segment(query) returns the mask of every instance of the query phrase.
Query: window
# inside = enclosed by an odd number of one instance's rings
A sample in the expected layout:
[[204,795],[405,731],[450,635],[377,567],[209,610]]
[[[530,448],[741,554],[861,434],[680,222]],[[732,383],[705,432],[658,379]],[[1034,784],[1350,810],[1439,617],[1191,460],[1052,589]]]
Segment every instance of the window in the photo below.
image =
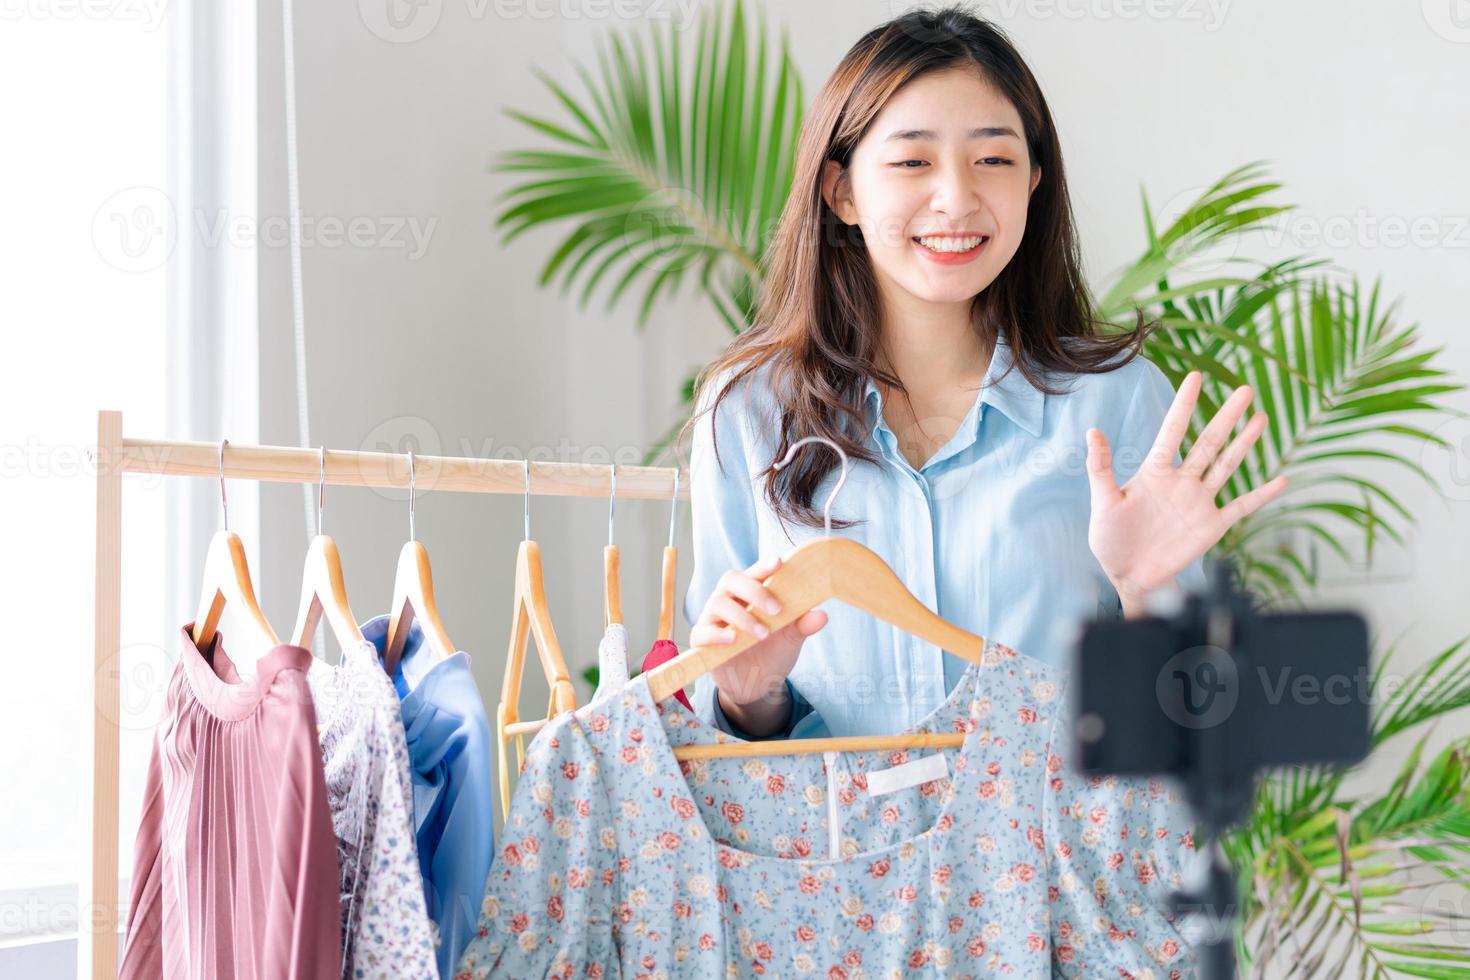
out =
[[[70,975],[81,843],[92,816],[79,810],[86,778],[83,713],[90,710],[94,477],[85,453],[95,440],[98,409],[121,409],[126,437],[206,439],[223,430],[236,442],[257,442],[255,245],[210,240],[195,232],[197,219],[249,215],[255,201],[255,11],[247,5],[171,5],[123,0],[73,4],[18,0],[0,5],[0,131],[7,135],[0,203],[6,226],[0,238],[0,351],[6,371],[0,390],[0,465],[3,469],[0,582],[12,626],[0,699],[0,771],[6,803],[0,810],[0,975]],[[129,474],[123,479],[122,712],[119,859],[124,901],[147,761],[180,626],[191,616],[198,564],[218,520],[217,483]],[[231,525],[252,541],[253,485],[231,486]],[[218,385],[222,363],[231,363],[231,385]]]

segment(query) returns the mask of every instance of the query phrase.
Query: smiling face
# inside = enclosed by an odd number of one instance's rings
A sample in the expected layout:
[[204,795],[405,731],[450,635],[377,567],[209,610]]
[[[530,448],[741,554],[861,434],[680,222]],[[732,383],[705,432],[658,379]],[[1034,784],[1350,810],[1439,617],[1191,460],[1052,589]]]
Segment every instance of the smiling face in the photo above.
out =
[[890,98],[854,149],[846,174],[835,160],[824,163],[822,196],[843,222],[860,226],[879,286],[890,305],[901,308],[917,302],[946,305],[966,303],[992,283],[1018,250],[1024,231],[1029,197],[1041,178],[1040,168],[1032,168],[1020,118],[1014,106],[974,69],[958,68],[929,73],[909,82]]

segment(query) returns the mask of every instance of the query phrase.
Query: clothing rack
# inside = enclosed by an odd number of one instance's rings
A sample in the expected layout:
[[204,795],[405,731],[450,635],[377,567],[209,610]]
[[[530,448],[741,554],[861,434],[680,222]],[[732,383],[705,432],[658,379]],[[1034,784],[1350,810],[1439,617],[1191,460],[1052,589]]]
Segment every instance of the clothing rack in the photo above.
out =
[[[84,810],[91,810],[91,832],[85,836],[78,890],[78,978],[116,980],[120,915],[118,896],[119,760],[122,480],[125,473],[218,479],[222,468],[218,443],[125,438],[121,411],[100,410],[95,448],[87,450],[96,475],[95,505],[93,711],[85,716],[83,741],[91,776],[84,786]],[[384,488],[410,486],[407,454],[336,450],[277,446],[231,445],[222,466],[225,477],[260,481]],[[610,497],[665,500],[689,500],[687,474],[672,467],[617,466],[615,487],[610,465],[533,461],[528,466],[533,495],[549,496]],[[432,456],[413,454],[417,485],[426,489],[456,492],[526,494],[526,464],[518,460]]]

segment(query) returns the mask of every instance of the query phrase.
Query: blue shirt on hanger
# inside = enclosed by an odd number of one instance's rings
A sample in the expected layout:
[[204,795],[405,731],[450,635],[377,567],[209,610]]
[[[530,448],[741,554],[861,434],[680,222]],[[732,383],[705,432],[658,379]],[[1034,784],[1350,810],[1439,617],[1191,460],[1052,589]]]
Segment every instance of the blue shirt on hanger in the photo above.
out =
[[[1000,339],[976,398],[954,435],[917,470],[906,460],[882,414],[882,394],[870,379],[865,394],[866,441],[879,455],[878,465],[851,459],[846,481],[832,504],[832,517],[864,522],[832,533],[854,538],[876,552],[924,604],[957,625],[1052,665],[1068,667],[1075,630],[1085,619],[1121,615],[1120,599],[1087,545],[1091,495],[1086,470],[1086,429],[1095,426],[1105,434],[1113,451],[1113,470],[1121,486],[1139,468],[1173,399],[1174,390],[1159,367],[1141,356],[1104,374],[1075,374],[1059,380],[1067,395],[1046,395],[1015,369],[995,384],[1012,362],[1011,347]],[[914,725],[943,702],[967,666],[964,660],[837,599],[817,606],[828,613],[828,623],[807,641],[786,683],[794,705],[788,725],[772,739],[893,733]],[[823,527],[781,523],[766,502],[759,474],[777,459],[778,428],[766,367],[744,379],[718,408],[697,421],[690,459],[694,571],[683,603],[687,622],[694,623],[725,570],[746,568],[762,557],[789,554],[799,543],[824,533]],[[708,673],[696,680],[692,703],[698,716],[735,735],[750,739],[722,713]],[[1206,581],[1201,558],[1177,577],[1184,590],[1202,590]],[[816,489],[812,504],[819,512],[840,473],[835,466]],[[826,445],[808,444],[799,453],[833,453]],[[719,462],[710,442],[718,436]],[[703,395],[702,410],[718,383]]]
[[[426,651],[422,628],[413,622],[393,682],[399,696],[410,761],[416,843],[430,917],[437,925],[440,937],[437,958],[440,977],[450,977],[463,950],[476,933],[486,881],[493,856],[492,784],[495,770],[490,727],[466,652],[458,652],[438,662]],[[385,650],[389,616],[383,614],[360,625],[364,637],[376,646],[380,660]]]

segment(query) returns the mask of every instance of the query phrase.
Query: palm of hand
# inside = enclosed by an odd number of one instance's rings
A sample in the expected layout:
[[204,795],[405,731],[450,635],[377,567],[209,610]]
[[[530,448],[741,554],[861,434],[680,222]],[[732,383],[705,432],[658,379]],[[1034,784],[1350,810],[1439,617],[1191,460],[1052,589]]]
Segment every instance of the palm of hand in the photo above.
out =
[[1254,394],[1247,385],[1236,389],[1203,431],[1177,468],[1173,465],[1199,394],[1202,377],[1197,371],[1186,376],[1150,450],[1136,473],[1120,489],[1112,472],[1111,449],[1101,430],[1089,429],[1087,462],[1091,499],[1088,545],[1119,593],[1137,595],[1165,583],[1208,551],[1234,524],[1280,494],[1288,481],[1282,475],[1217,508],[1215,498],[1265,428],[1269,417],[1257,412],[1227,446],[1226,441]]

